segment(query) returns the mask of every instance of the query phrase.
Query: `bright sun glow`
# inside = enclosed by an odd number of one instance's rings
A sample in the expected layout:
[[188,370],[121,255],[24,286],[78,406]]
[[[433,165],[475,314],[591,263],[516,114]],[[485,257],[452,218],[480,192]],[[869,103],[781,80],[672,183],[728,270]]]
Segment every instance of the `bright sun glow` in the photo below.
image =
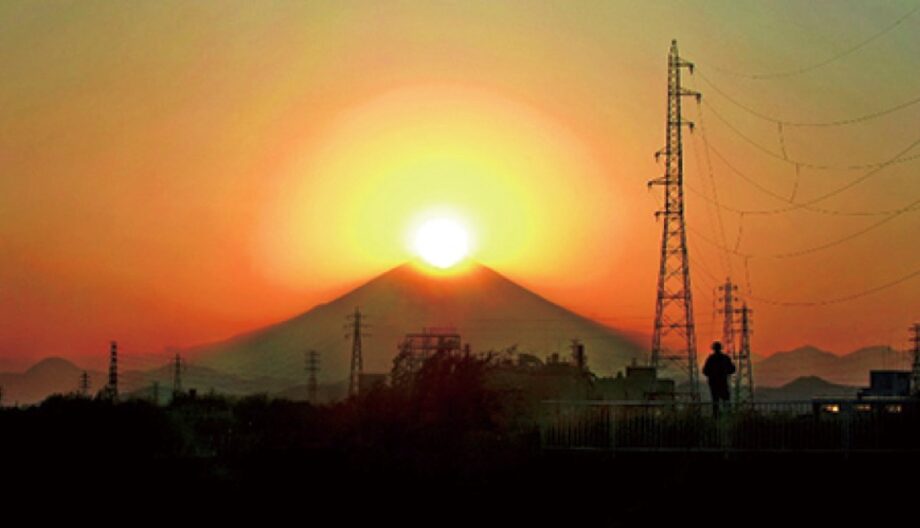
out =
[[417,254],[430,265],[444,269],[451,267],[461,261],[469,253],[469,236],[464,226],[453,220],[446,218],[436,218],[426,222],[419,227],[414,237],[414,248]]

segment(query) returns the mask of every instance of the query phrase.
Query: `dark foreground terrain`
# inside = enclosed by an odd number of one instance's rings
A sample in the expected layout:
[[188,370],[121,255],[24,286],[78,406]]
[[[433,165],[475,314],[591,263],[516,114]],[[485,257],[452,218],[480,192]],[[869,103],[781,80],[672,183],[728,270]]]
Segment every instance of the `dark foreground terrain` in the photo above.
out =
[[378,390],[341,404],[321,406],[264,398],[180,397],[165,407],[142,401],[113,401],[66,396],[52,397],[36,407],[0,410],[0,479],[5,512],[25,515],[31,525],[54,517],[70,524],[126,525],[170,522],[178,525],[231,523],[260,526],[742,526],[858,526],[880,522],[900,524],[913,516],[920,457],[907,452],[840,455],[783,453],[735,455],[687,453],[613,455],[594,451],[541,451],[538,432],[525,404],[511,395],[481,385],[482,363],[462,361],[431,368],[399,386]]

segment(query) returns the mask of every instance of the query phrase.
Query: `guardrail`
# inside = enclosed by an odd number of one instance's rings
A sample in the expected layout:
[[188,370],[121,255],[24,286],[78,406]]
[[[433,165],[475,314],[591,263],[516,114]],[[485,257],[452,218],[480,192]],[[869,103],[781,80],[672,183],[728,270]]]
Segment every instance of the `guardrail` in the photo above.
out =
[[816,400],[812,401],[762,402],[722,407],[717,416],[709,402],[543,401],[540,421],[541,445],[544,449],[603,450],[616,452],[685,451],[718,452],[784,452],[920,451],[920,402],[913,400]]

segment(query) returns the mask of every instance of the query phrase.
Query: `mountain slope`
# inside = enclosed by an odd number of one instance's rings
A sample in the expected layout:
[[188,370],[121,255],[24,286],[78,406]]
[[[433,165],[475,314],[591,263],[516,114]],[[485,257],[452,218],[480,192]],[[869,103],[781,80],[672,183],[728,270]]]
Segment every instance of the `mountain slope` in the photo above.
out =
[[316,307],[287,321],[226,341],[190,350],[192,361],[205,366],[247,377],[260,376],[291,379],[303,384],[303,353],[313,348],[321,353],[320,381],[336,381],[348,376],[350,343],[345,337],[345,317],[359,307],[371,326],[363,347],[365,372],[389,372],[399,342],[406,333],[421,331],[423,327],[455,327],[474,351],[505,348],[516,344],[520,350],[543,356],[555,352],[566,353],[569,339],[578,338],[585,344],[591,369],[606,376],[627,365],[632,358],[642,356],[642,349],[623,334],[577,315],[520,286],[485,266],[475,265],[468,271],[454,276],[430,276],[409,263],[389,271],[333,301]]
[[[55,393],[70,393],[78,390],[83,370],[67,360],[56,357],[50,357],[40,361],[24,372],[8,372],[0,373],[0,385],[4,390],[3,404],[29,404],[39,402],[49,395]],[[104,382],[102,372],[88,371],[91,392],[98,390]]]
[[909,370],[911,366],[909,354],[883,346],[866,347],[845,355],[837,355],[809,345],[789,351],[777,353],[756,363],[754,367],[755,385],[777,387],[801,377],[816,376],[835,384],[851,386],[867,386],[869,381],[869,371],[882,369],[899,370]]
[[757,387],[755,397],[757,401],[805,401],[820,397],[831,398],[854,398],[859,389],[855,387],[841,385],[830,383],[816,376],[804,376],[796,379],[780,387]]

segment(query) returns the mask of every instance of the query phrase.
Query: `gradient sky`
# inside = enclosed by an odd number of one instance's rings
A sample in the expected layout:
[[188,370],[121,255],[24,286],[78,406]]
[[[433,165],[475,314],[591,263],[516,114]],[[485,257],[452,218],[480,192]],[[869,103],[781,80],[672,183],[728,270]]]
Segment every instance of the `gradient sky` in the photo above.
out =
[[[744,293],[775,301],[819,301],[847,296],[910,274],[920,261],[917,212],[902,214],[848,242],[791,259],[770,257],[832,242],[880,221],[885,216],[841,216],[802,211],[760,217],[723,211],[721,223],[711,202],[714,187],[722,204],[746,210],[779,208],[785,204],[748,184],[712,153],[707,161],[704,139],[737,169],[771,192],[786,197],[796,185],[795,165],[769,156],[736,134],[725,122],[776,154],[783,152],[777,125],[742,111],[712,87],[763,113],[788,121],[833,121],[882,110],[920,96],[920,12],[859,50],[810,72],[765,81],[731,74],[783,72],[822,62],[879,32],[915,7],[915,2],[269,2],[0,2],[0,366],[20,366],[42,356],[59,355],[82,361],[103,357],[112,338],[133,354],[161,354],[165,348],[216,340],[300,313],[412,257],[405,242],[412,225],[444,210],[472,226],[478,260],[558,303],[613,326],[646,333],[651,331],[661,227],[652,216],[660,190],[647,191],[645,183],[662,172],[652,155],[664,142],[667,49],[673,37],[700,72],[686,84],[705,93],[702,109],[688,100],[685,117],[705,124],[686,140],[687,206],[700,343],[715,337],[712,288],[731,272]],[[822,307],[782,307],[755,300],[755,353],[765,355],[809,342],[842,353],[871,343],[905,347],[908,325],[916,320],[919,278],[872,295]],[[919,104],[877,119],[839,127],[785,127],[782,137],[787,157],[812,165],[849,166],[889,160],[918,139]],[[816,206],[836,211],[883,211],[903,208],[918,198],[920,160],[894,164]],[[818,197],[864,175],[868,170],[799,169],[797,199]],[[727,257],[706,238],[748,254],[748,286],[743,257]]]

